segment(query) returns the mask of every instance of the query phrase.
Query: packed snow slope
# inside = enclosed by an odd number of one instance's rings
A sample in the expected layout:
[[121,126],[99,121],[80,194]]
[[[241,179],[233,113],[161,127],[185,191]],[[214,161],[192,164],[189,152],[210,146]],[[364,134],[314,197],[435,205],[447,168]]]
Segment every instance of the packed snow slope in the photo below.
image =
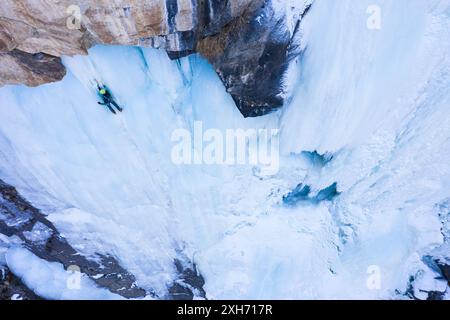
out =
[[[450,10],[449,0],[379,0],[380,28],[372,29],[373,0],[317,0],[302,25],[303,41],[306,45],[303,58],[293,63],[287,85],[293,88],[293,96],[283,110],[264,117],[244,120],[210,65],[198,55],[171,62],[164,52],[151,49],[100,46],[91,50],[88,57],[64,58],[69,73],[62,82],[34,88],[11,86],[0,89],[0,178],[13,185],[29,200],[43,211],[77,250],[87,255],[97,252],[116,256],[123,266],[135,275],[139,286],[163,296],[176,273],[173,260],[182,257],[195,262],[206,281],[205,288],[208,298],[294,299],[317,298],[399,298],[412,287],[416,297],[426,298],[426,291],[446,291],[446,283],[421,259],[444,242],[441,206],[450,201]],[[175,165],[171,159],[173,130],[184,128],[193,131],[195,121],[202,121],[205,129],[279,128],[281,159],[279,172],[267,174],[262,168],[238,165]],[[30,277],[22,264],[27,264],[29,254],[11,247],[2,261],[13,271],[25,279],[29,287],[48,298],[67,297],[57,280],[62,278],[60,271],[55,275],[54,290],[46,288],[53,267],[37,267],[46,264],[31,258],[34,268],[49,273],[44,277]],[[339,195],[326,201],[305,201],[288,207],[282,198],[301,183],[310,186],[312,196],[336,182]],[[93,79],[106,83],[126,111],[115,117],[98,104]],[[93,298],[93,290],[84,298]]]

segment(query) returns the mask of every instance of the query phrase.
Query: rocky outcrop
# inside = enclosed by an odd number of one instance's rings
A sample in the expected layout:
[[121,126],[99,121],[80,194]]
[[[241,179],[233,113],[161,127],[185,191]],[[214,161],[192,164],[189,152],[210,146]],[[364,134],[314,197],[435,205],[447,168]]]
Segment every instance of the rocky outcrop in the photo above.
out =
[[86,54],[88,49],[96,44],[109,44],[147,46],[166,50],[171,58],[178,58],[198,51],[211,61],[244,116],[258,116],[280,107],[284,100],[283,77],[291,58],[298,53],[295,39],[302,17],[307,11],[309,1],[279,0],[125,0],[118,1],[100,0],[44,0],[40,1],[26,0],[3,0],[0,5],[0,85],[21,83],[33,86],[62,79],[65,73],[59,57],[66,55]]
[[42,300],[42,298],[37,295],[31,290],[16,276],[6,267],[0,268],[0,300]]
[[[146,291],[136,286],[134,276],[122,267],[114,257],[98,254],[97,259],[89,259],[81,255],[62,237],[54,226],[39,210],[35,208],[18,194],[16,189],[6,184],[0,180],[0,234],[17,239],[21,245],[29,250],[42,259],[48,261],[61,263],[66,269],[72,266],[77,266],[81,272],[86,274],[101,287],[105,287],[111,291],[127,298],[145,297]],[[27,293],[24,287],[14,275],[8,271],[8,276],[2,278],[9,279],[3,282],[3,291],[11,291],[11,283],[16,289]]]
[[435,261],[439,268],[443,276],[447,281],[449,286],[450,286],[450,262],[437,259],[436,261]]
[[[206,29],[215,34],[200,40],[197,50],[213,64],[228,91],[232,96],[238,108],[245,117],[254,117],[263,115],[282,106],[286,95],[283,79],[288,68],[290,61],[300,53],[298,39],[300,22],[311,6],[307,4],[293,14],[295,23],[293,28],[289,28],[289,20],[286,16],[284,11],[279,9],[274,3],[276,1],[255,0],[248,5],[238,18],[234,19],[218,31],[216,25],[213,21],[211,26]],[[217,12],[227,11],[218,5]],[[225,7],[226,2],[215,1]]]
[[[168,289],[169,293],[168,299],[173,300],[191,300],[201,298],[206,298],[206,293],[204,290],[205,281],[203,277],[199,272],[195,263],[193,263],[188,259],[181,254],[180,259],[175,259],[174,264],[176,268],[178,276],[177,278]],[[184,261],[180,260],[182,257]]]
[[43,83],[59,81],[65,76],[66,72],[65,67],[61,64],[61,58],[42,53],[37,53],[33,54],[15,49],[10,52],[4,54],[0,54],[0,59],[1,81],[10,84],[26,84],[30,86],[37,86]]

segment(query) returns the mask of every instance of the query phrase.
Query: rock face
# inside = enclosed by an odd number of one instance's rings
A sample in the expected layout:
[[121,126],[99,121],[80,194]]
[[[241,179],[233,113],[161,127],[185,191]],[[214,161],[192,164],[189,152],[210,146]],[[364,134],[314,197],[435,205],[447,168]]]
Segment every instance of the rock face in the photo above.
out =
[[[251,2],[237,18],[228,23],[219,31],[214,19],[211,23],[211,28],[208,24],[206,29],[213,33],[200,41],[197,50],[214,65],[227,90],[233,97],[238,108],[245,117],[254,117],[263,115],[283,105],[285,96],[283,79],[291,59],[300,53],[298,39],[300,23],[303,16],[308,12],[310,5],[306,4],[299,10],[293,12],[294,18],[290,21],[285,12],[275,5],[275,1],[256,0]],[[216,3],[217,12],[226,12],[226,1],[211,1]],[[293,28],[288,25],[295,21]]]
[[178,58],[196,52],[200,53],[210,60],[244,116],[258,116],[282,106],[284,97],[283,77],[291,58],[298,53],[295,39],[301,19],[309,7],[309,1],[292,0],[121,0],[112,2],[108,0],[3,0],[0,5],[0,85],[21,83],[33,86],[62,79],[65,74],[64,67],[58,57],[65,55],[86,54],[88,49],[96,44],[109,44],[147,46],[166,50],[171,58]]
[[0,62],[1,78],[0,82],[11,84],[26,84],[30,86],[37,86],[43,83],[59,81],[65,76],[66,72],[65,68],[61,63],[61,58],[42,53],[37,53],[33,54],[15,49],[10,52],[4,54],[0,54]]

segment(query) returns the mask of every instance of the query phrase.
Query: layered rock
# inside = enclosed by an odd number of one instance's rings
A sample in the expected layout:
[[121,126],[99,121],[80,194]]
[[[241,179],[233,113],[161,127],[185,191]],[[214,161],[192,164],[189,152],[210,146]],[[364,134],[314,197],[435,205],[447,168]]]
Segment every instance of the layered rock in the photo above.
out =
[[0,5],[0,85],[21,83],[33,86],[62,79],[66,73],[58,57],[65,55],[86,54],[88,49],[96,44],[107,44],[147,46],[166,50],[171,58],[178,58],[197,51],[210,60],[244,116],[259,116],[281,106],[284,98],[283,76],[291,57],[298,53],[293,41],[298,30],[298,24],[309,5],[309,1],[253,0],[125,0],[118,1],[99,0],[3,0]]

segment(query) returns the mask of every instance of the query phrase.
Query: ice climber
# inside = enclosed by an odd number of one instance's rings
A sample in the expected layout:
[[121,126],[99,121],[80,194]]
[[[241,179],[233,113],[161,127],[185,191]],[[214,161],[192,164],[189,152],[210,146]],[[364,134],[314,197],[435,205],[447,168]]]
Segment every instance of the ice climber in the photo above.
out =
[[110,111],[115,114],[116,114],[116,112],[113,107],[114,106],[118,111],[122,112],[123,110],[114,100],[110,92],[103,86],[98,85],[98,92],[100,96],[103,101],[102,102],[98,102],[98,104],[102,105],[107,106]]

